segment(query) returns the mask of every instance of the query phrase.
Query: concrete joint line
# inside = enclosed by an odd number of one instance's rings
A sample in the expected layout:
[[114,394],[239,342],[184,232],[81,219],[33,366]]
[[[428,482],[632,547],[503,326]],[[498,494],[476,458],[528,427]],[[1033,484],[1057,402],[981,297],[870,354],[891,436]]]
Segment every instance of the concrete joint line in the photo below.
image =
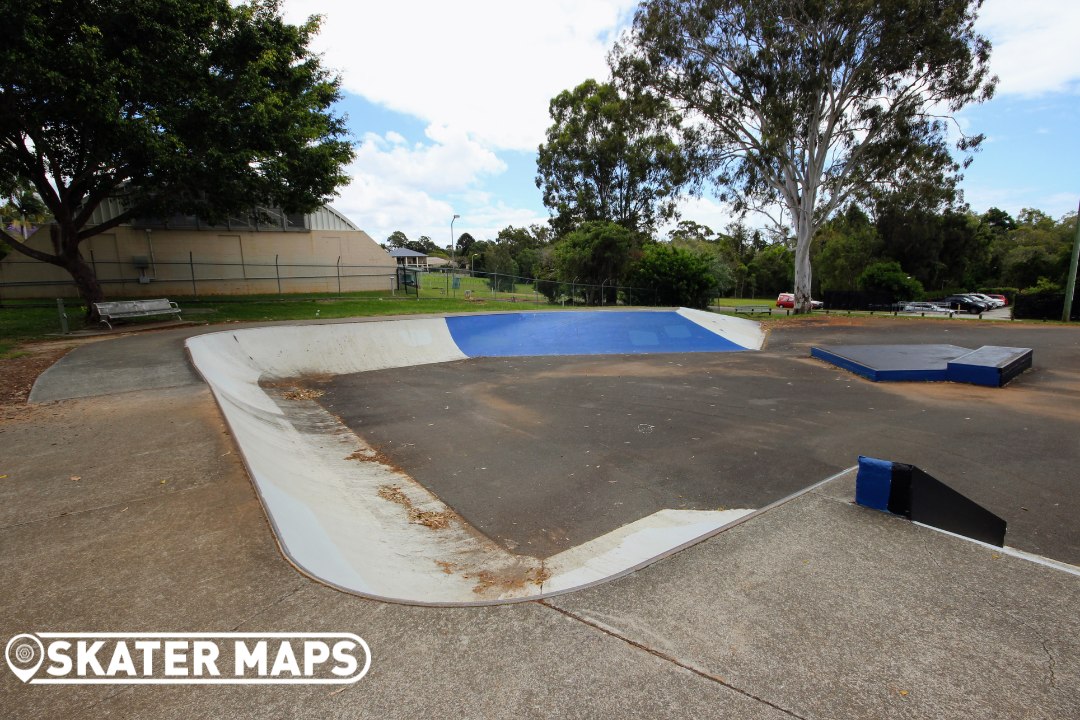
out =
[[542,605],[573,620],[662,660],[694,674],[708,681],[715,683],[749,699],[766,705],[790,717],[799,720],[810,720],[805,717],[730,683],[723,678],[696,667],[661,651],[634,640],[598,623],[570,611],[551,604],[549,600],[538,600],[538,604]]

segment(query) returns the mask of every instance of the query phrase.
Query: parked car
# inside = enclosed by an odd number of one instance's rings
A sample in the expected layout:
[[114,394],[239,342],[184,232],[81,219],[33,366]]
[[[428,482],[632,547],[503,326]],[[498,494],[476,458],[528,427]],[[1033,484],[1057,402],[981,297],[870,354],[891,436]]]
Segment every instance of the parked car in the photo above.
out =
[[[794,308],[795,304],[794,295],[793,293],[779,293],[776,303],[776,307],[785,308]],[[823,302],[815,300],[811,300],[811,305],[812,309],[818,309],[823,307]]]
[[946,314],[951,317],[956,311],[950,308],[928,302],[911,302],[904,305],[903,312],[916,313],[925,314],[923,313]]
[[953,309],[963,311],[972,314],[978,314],[986,311],[990,309],[988,304],[979,301],[971,296],[965,294],[963,295],[952,295],[945,298],[940,302]]
[[981,293],[970,293],[975,299],[988,304],[993,309],[1004,306],[1002,302],[988,295]]
[[988,297],[995,299],[1000,301],[1002,307],[1007,306],[1008,304],[1008,299],[1006,296],[999,294],[988,294]]

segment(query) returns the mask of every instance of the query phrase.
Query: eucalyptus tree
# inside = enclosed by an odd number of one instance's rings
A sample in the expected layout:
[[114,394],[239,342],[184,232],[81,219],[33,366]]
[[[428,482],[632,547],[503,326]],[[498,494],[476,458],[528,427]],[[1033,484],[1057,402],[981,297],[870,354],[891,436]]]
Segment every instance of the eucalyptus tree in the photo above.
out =
[[798,310],[809,310],[811,285],[810,244],[818,227],[838,208],[851,201],[868,201],[877,193],[911,186],[955,187],[982,135],[962,135],[951,117],[965,105],[991,98],[996,81],[988,72],[990,43],[973,29],[980,0],[646,0],[637,11],[632,29],[611,55],[620,81],[666,98],[685,114],[685,122],[695,133],[703,170],[713,178],[721,199],[732,201],[738,210],[758,209],[791,226],[796,239],[795,291]]
[[551,100],[549,110],[552,122],[538,151],[536,186],[543,191],[543,202],[553,214],[552,227],[562,236],[584,221],[611,221],[637,233],[649,233],[658,222],[675,217],[677,193],[687,183],[686,160],[678,142],[679,117],[667,101],[648,93],[623,93],[613,84],[587,80],[573,89],[564,91]]

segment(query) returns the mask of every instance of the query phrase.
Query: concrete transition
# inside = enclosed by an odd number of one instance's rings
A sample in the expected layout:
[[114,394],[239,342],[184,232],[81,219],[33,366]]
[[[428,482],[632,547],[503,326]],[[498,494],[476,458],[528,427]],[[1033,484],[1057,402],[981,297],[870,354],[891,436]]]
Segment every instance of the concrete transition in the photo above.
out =
[[994,387],[1001,387],[1032,366],[1033,351],[1028,348],[985,346],[975,350],[952,345],[850,345],[852,346],[811,347],[811,356],[825,361],[874,381],[950,381]]
[[470,527],[434,495],[388,462],[301,389],[288,390],[290,380],[313,375],[343,374],[493,356],[745,351],[761,349],[765,335],[757,322],[688,309],[673,311],[514,313],[335,324],[242,329],[196,336],[186,342],[192,361],[211,388],[231,428],[284,554],[302,571],[335,587],[367,596],[417,604],[471,604],[535,598],[583,587],[624,574],[710,535],[752,511],[748,509],[716,511],[663,510],[544,560],[510,553]]

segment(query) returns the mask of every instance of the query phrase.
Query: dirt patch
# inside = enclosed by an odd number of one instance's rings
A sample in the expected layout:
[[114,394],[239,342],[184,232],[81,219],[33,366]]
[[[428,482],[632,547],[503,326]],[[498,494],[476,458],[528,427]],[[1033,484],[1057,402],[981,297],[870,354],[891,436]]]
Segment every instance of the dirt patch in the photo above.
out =
[[763,324],[767,329],[797,327],[856,327],[865,326],[880,322],[880,317],[860,315],[856,316],[811,314],[813,315],[795,315],[782,317],[775,319],[764,319]]
[[551,576],[551,572],[547,569],[543,562],[538,565],[522,566],[518,565],[496,571],[486,570],[464,574],[463,578],[476,581],[472,591],[479,595],[485,594],[494,589],[503,592],[520,589],[530,585],[542,586]]
[[457,514],[450,510],[436,511],[424,511],[415,507],[410,499],[398,485],[383,485],[378,490],[378,495],[383,499],[403,506],[407,511],[409,522],[422,525],[433,530],[439,530],[448,528],[452,522],[458,519]]
[[578,379],[584,377],[609,378],[674,378],[685,377],[686,370],[682,361],[674,360],[662,365],[654,359],[636,359],[632,356],[608,356],[603,364],[591,359],[580,362],[572,361],[559,362],[557,368],[536,370],[530,376],[530,380],[534,381],[570,379]]
[[9,357],[0,359],[0,408],[9,408],[13,406],[24,406],[27,402],[33,385],[39,375],[74,348],[75,344],[42,343],[21,345]]
[[307,400],[314,400],[321,397],[325,394],[324,391],[306,388],[293,388],[282,392],[283,399],[292,401]]
[[362,448],[345,457],[346,460],[352,460],[360,462],[370,462],[380,464],[388,467],[396,471],[401,472],[393,463],[390,458],[380,451],[373,448]]

